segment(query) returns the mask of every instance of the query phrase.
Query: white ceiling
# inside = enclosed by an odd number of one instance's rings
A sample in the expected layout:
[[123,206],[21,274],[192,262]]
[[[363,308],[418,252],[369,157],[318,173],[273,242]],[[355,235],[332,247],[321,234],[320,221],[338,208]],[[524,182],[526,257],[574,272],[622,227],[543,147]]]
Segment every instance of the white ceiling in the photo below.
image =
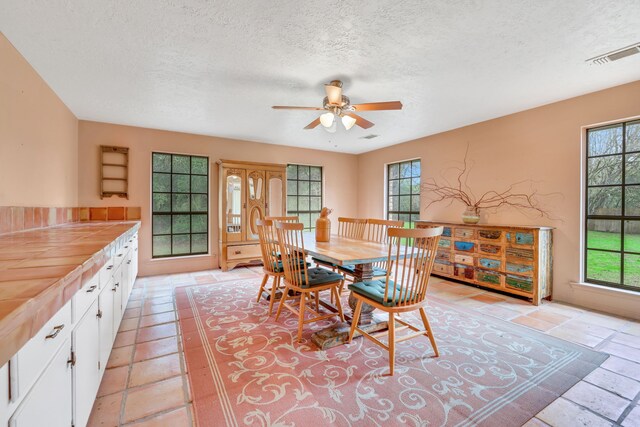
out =
[[[353,153],[360,153],[635,80],[640,79],[640,54],[601,66],[587,65],[585,59],[640,41],[640,8],[638,0],[593,1],[575,0],[340,1],[194,0],[0,0],[0,29],[78,117],[83,119]],[[402,111],[365,112],[361,115],[377,125],[367,131],[356,127],[330,134],[323,129],[303,130],[319,113],[312,111],[275,111],[270,105],[320,106],[324,95],[323,84],[340,77],[352,103],[399,100],[405,105]],[[371,133],[380,136],[370,140],[361,138]]]

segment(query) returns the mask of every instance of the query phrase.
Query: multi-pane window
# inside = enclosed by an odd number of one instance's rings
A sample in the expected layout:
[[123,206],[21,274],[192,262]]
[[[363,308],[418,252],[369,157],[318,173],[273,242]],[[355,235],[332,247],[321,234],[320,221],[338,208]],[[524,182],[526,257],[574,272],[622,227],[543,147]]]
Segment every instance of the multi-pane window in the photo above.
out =
[[303,223],[306,230],[311,230],[315,229],[315,223],[319,215],[322,208],[322,168],[317,166],[295,165],[287,165],[287,215],[298,216],[301,223]]
[[209,174],[207,157],[160,153],[152,153],[152,254],[154,258],[203,254],[208,253],[208,214]]
[[587,134],[586,184],[585,265],[584,275],[587,282],[596,283],[640,291],[640,120],[588,129]]
[[405,222],[405,228],[414,228],[414,222],[420,218],[420,188],[421,166],[420,159],[401,162],[387,165],[387,218],[390,220],[401,220]]

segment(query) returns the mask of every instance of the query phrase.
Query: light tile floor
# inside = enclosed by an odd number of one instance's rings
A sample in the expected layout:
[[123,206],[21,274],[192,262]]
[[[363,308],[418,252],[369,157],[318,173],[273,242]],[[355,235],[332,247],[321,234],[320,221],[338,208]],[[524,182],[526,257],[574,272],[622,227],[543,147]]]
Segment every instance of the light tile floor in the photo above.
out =
[[[190,395],[175,308],[172,296],[175,287],[212,283],[231,280],[262,277],[260,266],[223,272],[219,270],[140,278],[136,282],[89,422],[89,426],[163,426],[180,427],[193,425],[190,403]],[[549,425],[561,427],[578,425],[599,426],[621,425],[625,427],[640,426],[640,322],[608,315],[556,302],[545,302],[539,307],[518,299],[473,287],[433,278],[429,286],[429,294],[504,320],[519,324],[612,355],[608,360],[527,423],[528,427]],[[256,293],[260,282],[256,279]]]

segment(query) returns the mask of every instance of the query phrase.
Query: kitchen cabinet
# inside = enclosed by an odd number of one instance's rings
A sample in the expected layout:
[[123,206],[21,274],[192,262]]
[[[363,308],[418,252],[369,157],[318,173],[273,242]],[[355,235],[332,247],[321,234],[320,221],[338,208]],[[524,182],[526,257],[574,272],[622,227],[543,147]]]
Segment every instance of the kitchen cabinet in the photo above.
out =
[[113,327],[114,325],[113,316],[114,312],[113,308],[114,294],[112,290],[113,286],[113,279],[111,279],[104,287],[101,291],[98,302],[99,302],[98,319],[99,317],[99,357],[101,364],[101,370],[104,371],[111,351],[115,335]]
[[96,396],[101,381],[99,331],[98,302],[96,298],[75,328],[72,335],[73,357],[75,361],[73,368],[73,389],[75,405],[74,412],[74,421],[76,425],[83,426],[87,424],[94,400],[85,397],[90,396]]

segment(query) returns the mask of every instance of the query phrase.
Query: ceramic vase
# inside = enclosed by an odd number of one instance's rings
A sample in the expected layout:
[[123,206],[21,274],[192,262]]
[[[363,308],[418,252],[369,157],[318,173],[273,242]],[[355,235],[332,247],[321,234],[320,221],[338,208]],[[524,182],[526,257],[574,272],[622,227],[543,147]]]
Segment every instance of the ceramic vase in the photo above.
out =
[[479,222],[480,218],[479,211],[476,207],[468,206],[462,215],[462,221],[467,224],[476,224]]

